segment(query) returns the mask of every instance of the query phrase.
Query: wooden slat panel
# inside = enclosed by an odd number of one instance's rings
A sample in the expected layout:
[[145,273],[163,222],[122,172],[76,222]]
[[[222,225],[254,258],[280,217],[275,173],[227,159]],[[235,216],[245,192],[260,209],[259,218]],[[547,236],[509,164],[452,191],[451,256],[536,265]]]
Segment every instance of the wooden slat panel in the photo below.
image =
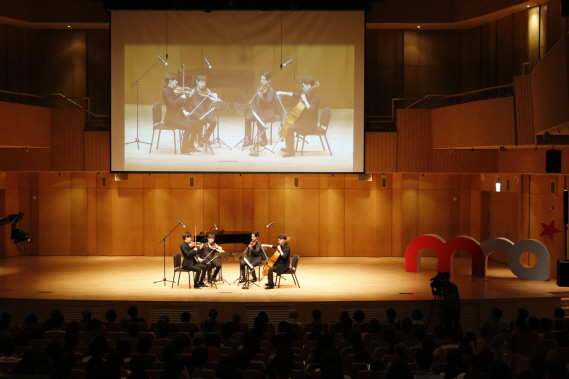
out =
[[332,189],[334,188],[328,190],[327,200],[328,202],[326,210],[327,214],[327,222],[328,228],[326,238],[328,246],[326,253],[327,256],[345,256],[345,244],[336,243],[339,241],[346,241],[346,209],[345,205],[346,199],[346,193],[344,189]]
[[53,109],[52,114],[51,145],[51,166],[53,170],[70,171],[83,171],[85,166],[84,152],[85,136],[84,138],[85,118],[85,112],[82,110],[58,109]]
[[397,160],[397,133],[375,133],[367,132],[365,138],[365,173],[384,172],[395,172],[397,168],[396,166]]
[[109,132],[84,132],[85,146],[85,150],[84,154],[85,158],[85,171],[110,171],[110,137]]
[[[302,256],[309,256],[315,254],[316,250],[315,246],[318,246],[318,189],[303,189],[295,188],[295,189],[285,189],[285,201],[284,220],[285,228],[281,232],[292,238],[290,243],[292,254],[298,254]],[[308,244],[305,236],[311,236],[311,243]]]
[[0,147],[7,147],[49,148],[51,146],[50,141],[52,109],[41,107],[22,104],[1,102],[0,100],[0,114],[2,114],[2,121],[0,124]]
[[431,111],[420,109],[418,110],[397,110],[397,128],[398,132],[397,151],[397,172],[422,172],[429,171],[431,166],[431,148],[432,144],[431,125]]
[[497,148],[492,150],[455,150],[451,153],[447,150],[432,150],[431,154],[432,160],[431,172],[449,172],[456,173],[461,172],[465,173],[476,172],[494,172],[497,170],[498,158],[498,152]]
[[54,188],[47,187],[39,189],[39,194],[38,198],[39,204],[39,236],[42,242],[42,246],[40,252],[41,255],[69,255],[72,253],[71,248],[71,234],[72,197],[70,188]]
[[514,77],[515,103],[516,126],[517,140],[517,145],[531,145],[535,143],[535,138],[533,120],[533,112],[531,86],[531,76],[529,75]]
[[465,148],[491,146],[514,145],[515,141],[514,106],[512,97],[479,101],[445,107],[432,109],[432,136],[433,148]]

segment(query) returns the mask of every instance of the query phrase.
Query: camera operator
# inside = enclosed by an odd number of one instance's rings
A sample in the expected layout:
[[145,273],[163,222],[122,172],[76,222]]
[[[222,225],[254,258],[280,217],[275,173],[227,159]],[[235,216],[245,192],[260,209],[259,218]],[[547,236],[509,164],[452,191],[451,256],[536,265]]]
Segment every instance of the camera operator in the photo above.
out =
[[451,275],[447,272],[438,273],[431,284],[432,292],[435,296],[442,295],[444,309],[440,314],[441,321],[443,322],[448,330],[455,329],[455,333],[462,339],[462,331],[460,323],[460,315],[461,305],[458,287],[456,284],[451,282],[450,279]]

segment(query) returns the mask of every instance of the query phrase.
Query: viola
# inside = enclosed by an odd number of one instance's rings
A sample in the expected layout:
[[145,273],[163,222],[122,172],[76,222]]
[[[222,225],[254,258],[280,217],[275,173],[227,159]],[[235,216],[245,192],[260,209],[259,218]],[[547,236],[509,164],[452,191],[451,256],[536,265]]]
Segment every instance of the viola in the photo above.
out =
[[175,86],[173,90],[175,94],[181,95],[182,93],[190,95],[193,91],[193,89],[189,87],[187,87]]

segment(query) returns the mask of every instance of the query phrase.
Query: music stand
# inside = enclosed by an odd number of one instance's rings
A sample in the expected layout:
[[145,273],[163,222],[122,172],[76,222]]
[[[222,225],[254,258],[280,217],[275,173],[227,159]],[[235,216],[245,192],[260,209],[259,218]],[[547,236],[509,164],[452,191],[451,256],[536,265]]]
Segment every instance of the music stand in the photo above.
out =
[[151,145],[150,144],[150,143],[142,141],[139,138],[139,89],[140,81],[157,63],[161,60],[158,60],[145,71],[129,88],[132,88],[136,83],[136,103],[137,101],[136,108],[136,130],[137,132],[135,140],[130,142],[126,142],[125,145],[136,143],[137,145],[138,150],[140,149],[139,144],[142,143]]
[[[228,253],[226,252],[216,252],[212,258],[208,263],[208,264],[214,261],[219,261],[221,265],[220,270],[220,275],[219,280],[228,284],[229,285],[231,285],[228,281],[223,278],[222,272],[223,266],[222,261],[227,261],[228,259]],[[215,286],[217,290],[217,285],[214,281],[210,281],[215,285]]]
[[[256,119],[264,125],[264,123],[259,117],[256,109],[255,104],[247,103],[234,103],[235,108],[237,112],[237,114],[244,116],[250,114],[254,115]],[[244,150],[245,146],[244,146],[246,141],[248,140],[248,136],[244,136],[235,146],[235,147],[239,145],[240,144],[242,144],[242,151]]]
[[[239,262],[240,263],[243,258],[244,258],[245,254],[244,252],[233,252],[232,255],[234,260]],[[237,282],[243,279],[244,280],[245,278],[241,276],[241,271],[239,276],[233,283]]]
[[[220,126],[219,117],[220,113],[222,114],[226,114],[228,110],[231,103],[221,101],[218,101],[210,103],[209,108],[205,115],[201,117],[203,118],[208,114],[212,112],[210,111],[216,110],[217,125],[216,132],[217,136],[213,138],[212,144],[216,143],[220,145],[224,145],[231,150],[231,147],[226,143],[219,137],[220,131]],[[212,153],[213,155],[213,150]]]
[[258,284],[251,281],[250,278],[251,272],[255,269],[247,259],[248,258],[244,257],[243,258],[247,266],[246,267],[246,272],[245,281],[242,287],[242,289],[248,289],[250,284],[252,283],[258,287],[260,286]]
[[265,128],[262,132],[258,132],[253,139],[253,146],[250,150],[249,156],[259,156],[259,149],[261,148],[270,152],[274,154],[274,151],[260,144],[259,139],[261,137],[266,133],[269,128],[265,126]]

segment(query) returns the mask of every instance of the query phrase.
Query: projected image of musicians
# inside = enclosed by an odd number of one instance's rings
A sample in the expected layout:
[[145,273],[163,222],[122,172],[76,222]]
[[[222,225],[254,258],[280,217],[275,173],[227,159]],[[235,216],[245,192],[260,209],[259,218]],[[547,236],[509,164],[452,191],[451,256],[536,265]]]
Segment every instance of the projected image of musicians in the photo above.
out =
[[[277,96],[284,96],[299,97],[300,101],[290,113],[289,111],[289,117],[283,125],[283,129],[288,124],[292,124],[287,127],[286,135],[285,139],[286,143],[286,147],[282,149],[285,153],[283,157],[295,157],[294,133],[310,133],[314,131],[318,128],[318,116],[319,98],[317,92],[313,89],[319,86],[319,83],[314,81],[313,77],[307,77],[300,80],[302,91],[301,95],[300,93],[276,91]],[[294,121],[294,115],[299,115]]]
[[187,154],[196,151],[196,148],[194,144],[197,136],[200,130],[200,126],[194,121],[187,118],[189,114],[184,108],[187,98],[186,94],[182,91],[180,91],[180,95],[176,94],[174,90],[177,86],[178,82],[176,74],[169,73],[165,77],[166,84],[162,92],[164,102],[166,106],[166,113],[164,119],[164,124],[169,127],[184,130],[181,151],[182,154]]
[[[269,71],[262,71],[260,78],[261,87],[258,90],[253,100],[257,111],[257,115],[261,121],[265,124],[274,118],[274,103],[273,103],[275,92],[274,88],[271,85],[271,75]],[[253,123],[257,122],[257,132],[261,137],[261,143],[263,147],[268,144],[267,136],[265,131],[266,127],[261,124],[253,114],[248,114],[245,118],[245,134],[247,141],[244,146],[249,146],[253,144],[252,127]]]
[[208,112],[209,106],[212,101],[221,101],[217,96],[217,94],[212,92],[206,85],[207,83],[207,75],[198,75],[196,78],[196,88],[192,93],[190,97],[193,108],[190,112],[191,114],[190,118],[198,123],[200,127],[206,126],[206,131],[203,136],[199,141],[200,146],[203,146],[203,143],[208,141],[216,126],[217,122],[215,115],[211,112],[204,117],[203,116]]

